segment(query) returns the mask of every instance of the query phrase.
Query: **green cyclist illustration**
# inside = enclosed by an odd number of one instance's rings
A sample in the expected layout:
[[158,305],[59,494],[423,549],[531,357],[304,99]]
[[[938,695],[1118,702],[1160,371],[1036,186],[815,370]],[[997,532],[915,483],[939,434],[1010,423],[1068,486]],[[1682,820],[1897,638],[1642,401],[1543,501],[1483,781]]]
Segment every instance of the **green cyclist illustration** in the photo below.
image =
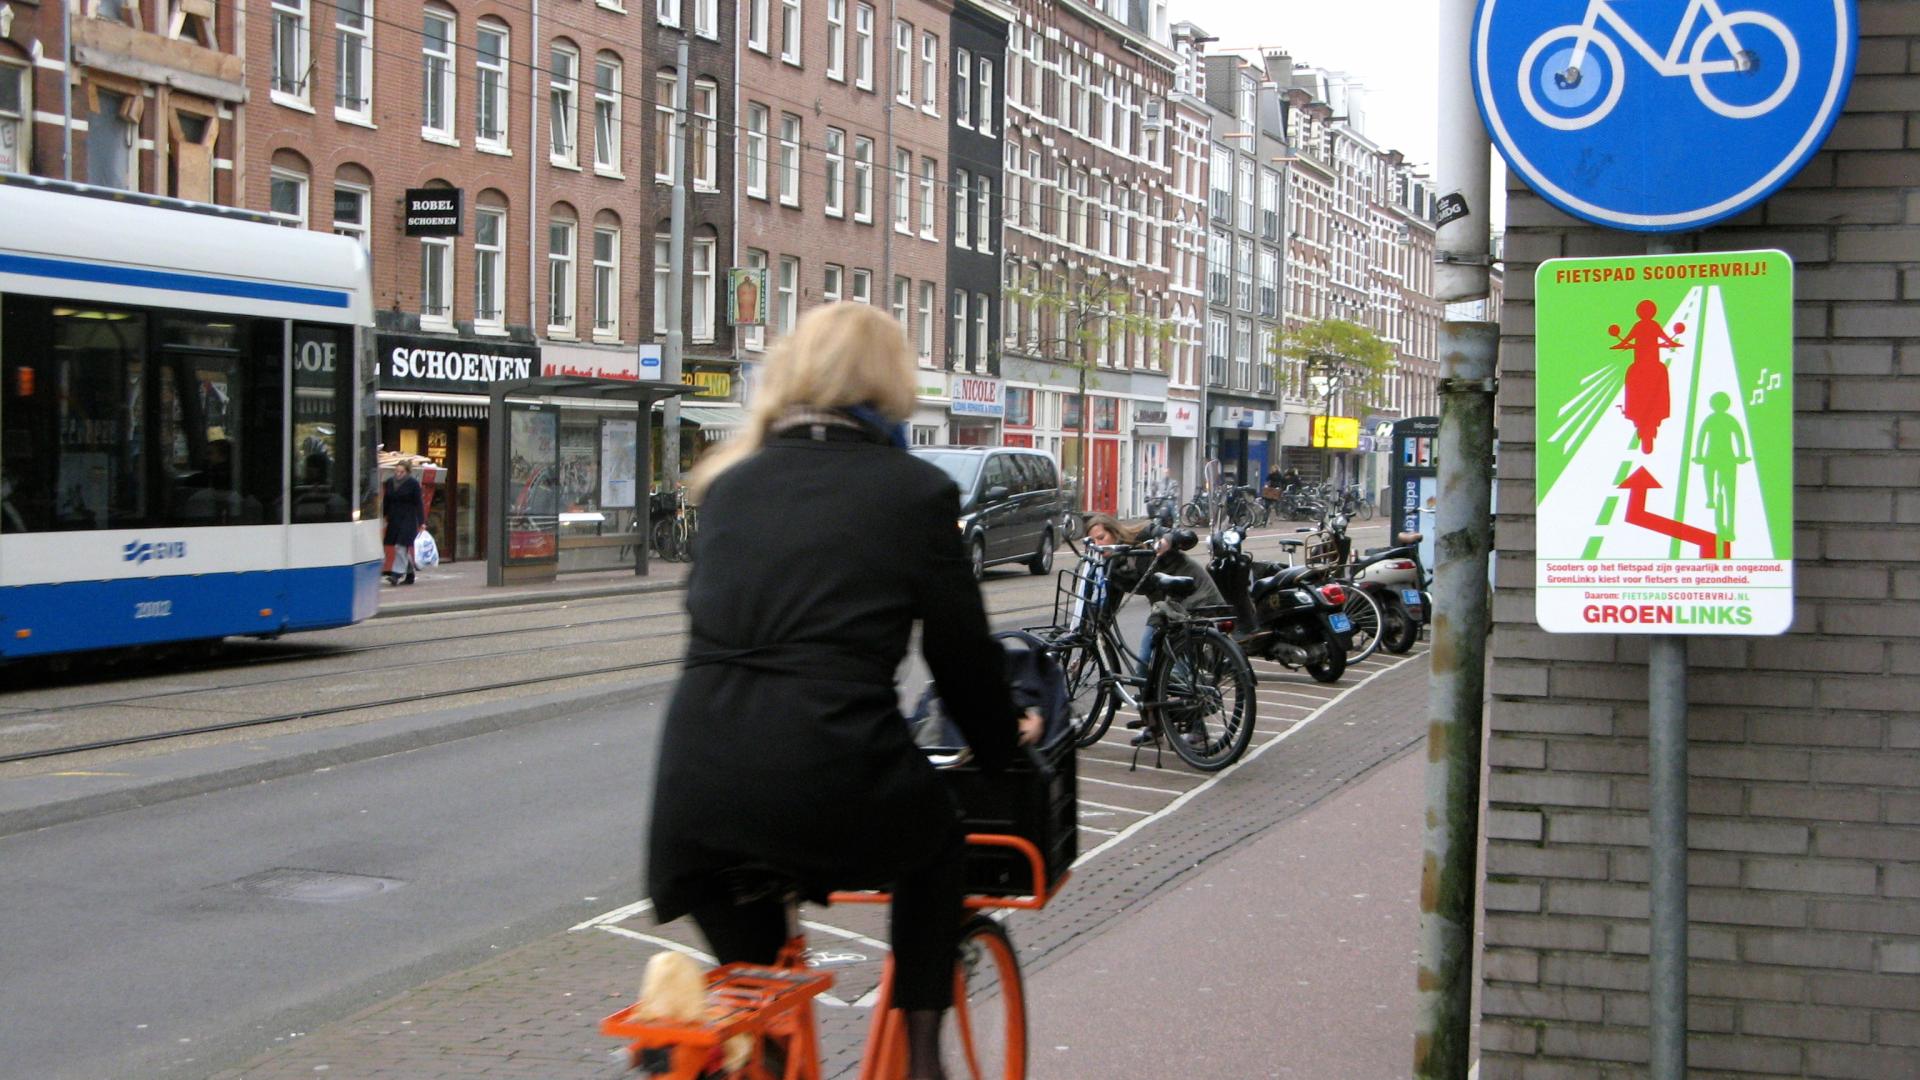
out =
[[1734,540],[1735,502],[1738,466],[1751,462],[1747,437],[1740,423],[1728,413],[1732,400],[1726,392],[1716,392],[1709,398],[1710,414],[1699,423],[1693,458],[1693,462],[1703,467],[1707,504],[1715,513],[1715,531],[1722,545],[1730,544]]

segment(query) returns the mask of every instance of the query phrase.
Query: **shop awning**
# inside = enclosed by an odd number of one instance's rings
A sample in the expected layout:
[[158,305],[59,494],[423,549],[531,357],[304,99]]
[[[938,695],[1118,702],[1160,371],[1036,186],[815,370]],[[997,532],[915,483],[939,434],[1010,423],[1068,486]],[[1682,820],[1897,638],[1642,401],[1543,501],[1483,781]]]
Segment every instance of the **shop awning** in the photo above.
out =
[[680,408],[680,417],[683,424],[690,424],[705,429],[731,429],[743,426],[745,422],[745,410],[736,405],[695,405],[683,403]]

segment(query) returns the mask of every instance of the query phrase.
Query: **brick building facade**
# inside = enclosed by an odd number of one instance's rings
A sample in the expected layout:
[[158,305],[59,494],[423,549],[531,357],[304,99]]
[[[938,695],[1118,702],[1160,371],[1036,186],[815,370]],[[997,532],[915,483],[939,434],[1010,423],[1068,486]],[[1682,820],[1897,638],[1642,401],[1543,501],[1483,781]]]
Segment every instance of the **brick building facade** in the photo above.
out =
[[[1920,4],[1864,0],[1857,72],[1845,113],[1805,171],[1761,206],[1703,232],[1678,238],[1684,250],[1783,249],[1795,258],[1796,611],[1791,633],[1779,638],[1700,637],[1690,642],[1691,1075],[1886,1078],[1920,1075],[1920,653],[1920,73]],[[1640,253],[1645,239],[1575,223],[1520,187],[1509,188],[1499,423],[1501,447],[1489,766],[1481,1075],[1489,1080],[1547,1077],[1580,1080],[1636,1074],[1648,1057],[1646,648],[1639,637],[1545,635],[1533,624],[1533,513],[1534,267],[1548,257]]]

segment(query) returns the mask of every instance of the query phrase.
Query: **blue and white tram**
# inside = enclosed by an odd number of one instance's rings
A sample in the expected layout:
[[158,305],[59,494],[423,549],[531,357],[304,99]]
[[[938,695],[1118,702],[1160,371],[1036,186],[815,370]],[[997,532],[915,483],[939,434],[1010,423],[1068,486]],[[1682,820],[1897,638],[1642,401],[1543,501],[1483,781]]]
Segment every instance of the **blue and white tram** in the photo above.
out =
[[0,178],[0,658],[332,627],[368,618],[377,606],[379,556],[369,261],[351,239],[276,226],[255,215],[26,178]]

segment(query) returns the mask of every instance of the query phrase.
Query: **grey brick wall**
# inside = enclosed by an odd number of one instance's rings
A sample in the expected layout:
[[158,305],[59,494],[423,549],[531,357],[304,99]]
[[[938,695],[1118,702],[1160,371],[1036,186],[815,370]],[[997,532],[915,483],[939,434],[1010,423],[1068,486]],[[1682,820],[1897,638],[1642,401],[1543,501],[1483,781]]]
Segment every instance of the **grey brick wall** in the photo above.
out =
[[[1681,242],[1696,251],[1780,247],[1796,259],[1797,610],[1791,634],[1775,639],[1695,639],[1691,652],[1691,1076],[1920,1077],[1920,448],[1920,2],[1862,0],[1860,61],[1846,113],[1807,170],[1763,206]],[[1502,447],[1490,718],[1481,1075],[1489,1080],[1594,1080],[1643,1074],[1647,1054],[1646,643],[1631,637],[1545,635],[1533,626],[1533,269],[1546,257],[1639,253],[1645,239],[1575,223],[1520,186],[1510,187],[1499,425]]]

